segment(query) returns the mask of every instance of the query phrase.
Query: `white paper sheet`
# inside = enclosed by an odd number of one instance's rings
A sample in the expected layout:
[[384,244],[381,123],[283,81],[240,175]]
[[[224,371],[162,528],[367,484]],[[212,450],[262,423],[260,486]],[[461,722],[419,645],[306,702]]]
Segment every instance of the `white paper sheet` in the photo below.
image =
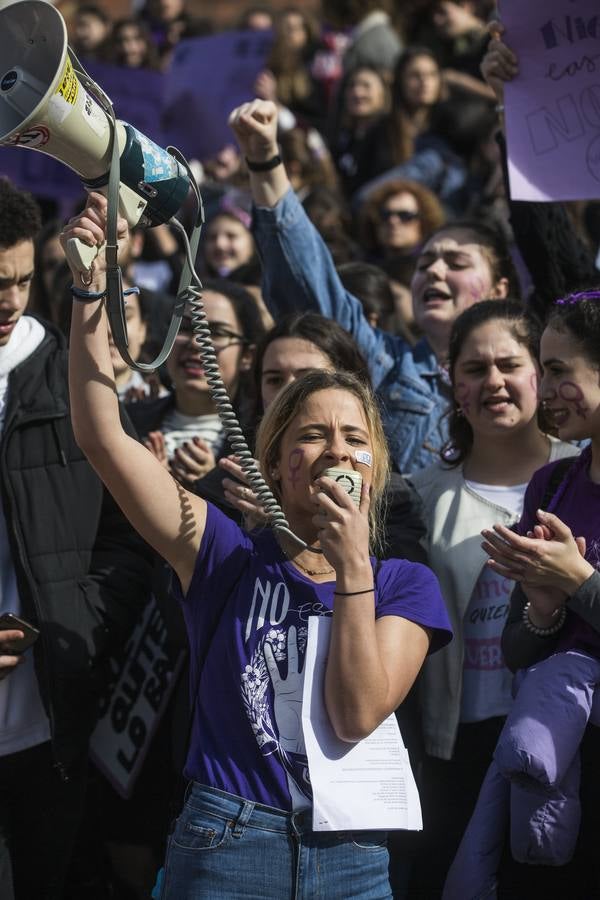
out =
[[337,738],[329,720],[324,701],[324,675],[330,640],[331,618],[311,615],[309,622],[304,677],[303,706],[303,729],[313,795],[313,827],[315,831],[380,829],[422,830],[422,820],[419,796],[407,753],[395,716],[391,715],[368,737],[357,743],[347,743]]

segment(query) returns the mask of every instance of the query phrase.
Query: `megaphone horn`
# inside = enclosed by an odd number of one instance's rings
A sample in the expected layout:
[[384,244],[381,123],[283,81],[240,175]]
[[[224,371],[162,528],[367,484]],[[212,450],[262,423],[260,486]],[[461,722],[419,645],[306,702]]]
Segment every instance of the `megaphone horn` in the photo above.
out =
[[[111,161],[112,130],[111,117],[98,101],[97,97],[108,99],[98,86],[89,78],[68,46],[66,24],[57,9],[45,0],[11,0],[0,4],[0,144],[40,151],[63,162],[81,177],[86,188],[100,190],[107,186]],[[190,180],[185,169],[173,156],[129,124],[116,120],[115,124],[120,160],[119,208],[131,227],[140,221],[149,226],[168,222],[182,205],[190,188]],[[98,250],[73,241],[66,252],[81,272],[88,270]]]

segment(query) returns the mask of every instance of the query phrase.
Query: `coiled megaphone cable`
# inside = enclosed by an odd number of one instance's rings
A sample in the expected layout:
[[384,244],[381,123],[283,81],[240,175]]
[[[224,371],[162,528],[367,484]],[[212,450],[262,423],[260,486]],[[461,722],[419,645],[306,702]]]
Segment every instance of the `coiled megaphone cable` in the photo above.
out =
[[170,222],[181,233],[185,247],[186,259],[191,275],[184,303],[189,306],[194,337],[200,351],[204,371],[211,395],[229,442],[248,481],[278,538],[285,536],[301,549],[309,549],[321,554],[319,549],[310,547],[291,531],[289,524],[277,500],[261,474],[251,453],[221,377],[205,311],[201,296],[202,286],[200,279],[195,270],[190,243],[183,225],[174,216]]

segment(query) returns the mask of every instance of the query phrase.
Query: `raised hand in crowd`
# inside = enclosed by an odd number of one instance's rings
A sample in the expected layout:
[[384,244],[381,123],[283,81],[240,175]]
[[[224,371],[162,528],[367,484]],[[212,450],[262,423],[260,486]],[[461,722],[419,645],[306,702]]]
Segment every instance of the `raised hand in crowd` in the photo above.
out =
[[271,70],[265,69],[259,73],[254,84],[254,90],[257,97],[263,100],[267,101],[277,102],[277,81]]
[[279,153],[277,137],[278,119],[278,108],[272,101],[255,99],[234,109],[229,118],[229,124],[233,131],[249,166],[254,200],[259,205],[273,206],[287,191],[289,184],[284,167],[280,165],[272,169],[269,179],[254,176],[252,164],[261,165],[276,158]]
[[486,53],[481,64],[482,75],[494,92],[497,102],[502,105],[504,98],[504,83],[513,79],[518,73],[518,61],[516,55],[504,41],[503,37],[505,29],[501,22],[493,21],[489,27],[491,38]]
[[246,157],[253,162],[261,163],[267,161],[277,154],[277,107],[272,101],[255,99],[236,108],[230,115],[229,123]]

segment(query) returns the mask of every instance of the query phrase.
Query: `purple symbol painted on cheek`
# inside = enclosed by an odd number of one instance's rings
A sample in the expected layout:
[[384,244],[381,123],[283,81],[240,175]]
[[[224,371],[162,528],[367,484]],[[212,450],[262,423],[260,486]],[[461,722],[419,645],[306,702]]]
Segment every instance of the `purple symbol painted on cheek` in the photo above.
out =
[[295,448],[290,454],[288,462],[289,479],[292,486],[295,488],[299,478],[298,474],[301,467],[304,455],[304,451],[300,448]]
[[558,396],[563,400],[572,404],[577,415],[585,419],[589,410],[582,402],[584,399],[584,395],[580,387],[575,383],[568,381],[564,381],[559,385],[558,392]]
[[477,302],[481,300],[487,292],[484,289],[484,284],[483,280],[479,277],[475,277],[470,280],[469,290],[472,302]]
[[456,401],[463,413],[469,413],[471,404],[470,387],[463,382],[456,383],[455,392]]

